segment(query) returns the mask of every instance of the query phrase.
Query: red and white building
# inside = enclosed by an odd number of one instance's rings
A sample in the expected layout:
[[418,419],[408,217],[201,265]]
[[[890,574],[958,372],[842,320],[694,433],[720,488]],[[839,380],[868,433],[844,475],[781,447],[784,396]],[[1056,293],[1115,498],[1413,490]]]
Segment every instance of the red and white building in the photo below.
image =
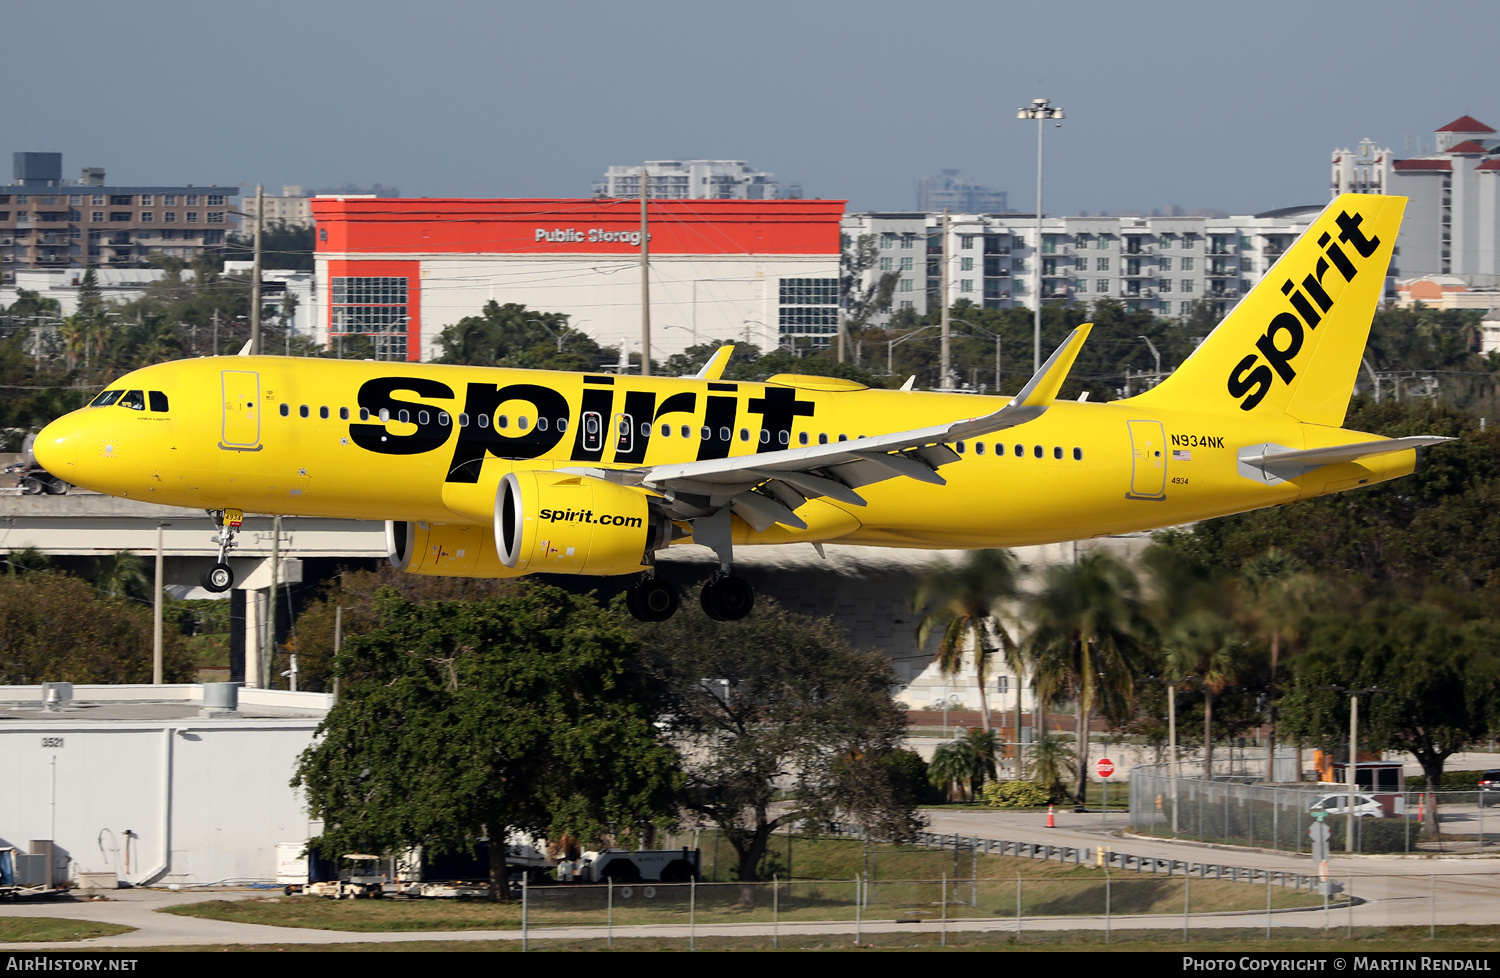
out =
[[[535,311],[568,314],[570,325],[604,344],[638,353],[641,334],[641,203],[628,199],[438,199],[318,197],[311,204],[317,227],[317,338],[333,345],[341,334],[369,335],[382,358],[428,360],[442,353],[437,339],[445,327],[480,312],[487,302],[520,303]],[[823,347],[837,334],[840,222],[844,200],[652,200],[648,216],[653,359],[660,360],[694,343],[737,338],[770,350],[780,343]]]

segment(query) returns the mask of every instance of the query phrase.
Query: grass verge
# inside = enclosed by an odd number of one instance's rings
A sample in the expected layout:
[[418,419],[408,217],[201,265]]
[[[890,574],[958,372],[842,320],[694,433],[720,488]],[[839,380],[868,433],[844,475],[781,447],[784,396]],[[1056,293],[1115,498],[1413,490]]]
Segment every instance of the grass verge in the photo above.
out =
[[0,942],[32,942],[71,941],[118,935],[132,931],[133,927],[90,921],[48,917],[0,917]]

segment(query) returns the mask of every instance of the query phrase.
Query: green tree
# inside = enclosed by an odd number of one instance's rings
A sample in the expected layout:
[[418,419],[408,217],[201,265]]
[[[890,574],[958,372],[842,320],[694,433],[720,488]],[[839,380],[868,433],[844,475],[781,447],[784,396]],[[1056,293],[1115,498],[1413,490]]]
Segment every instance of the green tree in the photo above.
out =
[[1204,776],[1212,778],[1214,703],[1226,687],[1238,680],[1242,667],[1243,643],[1235,622],[1210,608],[1201,607],[1191,611],[1173,623],[1164,636],[1166,665],[1174,677],[1188,675],[1197,677],[1204,696]]
[[676,781],[672,751],[660,742],[647,690],[630,666],[640,642],[588,599],[530,583],[497,597],[474,602],[411,604],[389,590],[377,599],[378,628],[345,644],[335,663],[343,694],[319,728],[319,740],[305,752],[293,783],[305,788],[312,817],[323,820],[326,829],[311,845],[329,857],[352,851],[390,852],[419,844],[436,853],[471,849],[483,836],[489,839],[491,897],[507,896],[505,857],[508,832],[518,830],[589,840],[636,838],[642,827],[665,816]]
[[[773,831],[801,823],[818,824],[838,819],[859,822],[877,838],[903,838],[918,826],[914,796],[897,760],[905,730],[904,715],[890,697],[896,679],[883,656],[851,647],[828,620],[792,614],[768,600],[750,617],[734,622],[713,622],[696,607],[685,607],[668,622],[639,625],[647,645],[642,664],[665,699],[664,719],[681,754],[686,783],[681,805],[699,819],[716,825],[736,852],[740,881],[756,881]],[[784,782],[794,787],[784,796],[779,788]],[[753,901],[753,891],[745,890],[741,899]]]
[[[25,686],[51,680],[78,683],[150,683],[154,640],[150,607],[118,597],[102,596],[87,580],[38,568],[22,573],[0,574],[0,682]],[[164,672],[167,683],[191,682],[196,673],[179,633],[168,631],[164,637]]]
[[1277,738],[1277,698],[1281,655],[1284,639],[1294,652],[1300,647],[1302,635],[1319,599],[1327,595],[1328,589],[1316,576],[1306,572],[1301,562],[1284,551],[1273,547],[1261,555],[1246,562],[1239,577],[1241,616],[1247,621],[1252,634],[1267,645],[1269,656],[1269,671],[1267,683],[1267,781],[1274,781],[1274,755]]
[[106,596],[142,601],[150,600],[152,581],[145,558],[128,551],[118,551],[95,560],[95,586]]
[[1053,801],[1060,801],[1066,798],[1065,780],[1070,766],[1076,761],[1077,754],[1059,735],[1044,735],[1032,744],[1029,750],[1032,779],[1046,790],[1048,798]]
[[[1500,626],[1483,603],[1460,602],[1435,596],[1419,603],[1395,600],[1370,602],[1356,612],[1334,611],[1320,617],[1309,633],[1305,650],[1294,667],[1295,681],[1283,701],[1284,724],[1289,731],[1331,752],[1348,744],[1348,697],[1326,687],[1382,690],[1361,700],[1361,748],[1410,752],[1422,766],[1428,785],[1440,785],[1446,759],[1471,741],[1490,736],[1500,722]],[[1436,817],[1428,820],[1428,831],[1437,832]]]
[[954,676],[963,670],[966,647],[973,661],[983,729],[988,732],[991,728],[988,700],[990,667],[993,654],[1002,650],[1008,667],[1018,676],[1017,728],[1019,732],[1020,687],[1025,665],[1021,650],[1004,626],[1003,604],[1017,598],[1019,569],[1013,553],[1003,550],[973,551],[960,565],[935,568],[926,575],[913,603],[922,616],[917,625],[917,645],[924,648],[935,629],[941,634],[935,655],[942,675]]
[[1102,552],[1085,555],[1074,563],[1054,565],[1047,573],[1044,589],[1029,603],[1033,627],[1030,641],[1038,700],[1054,703],[1066,700],[1074,705],[1077,739],[1077,804],[1083,805],[1086,792],[1089,726],[1096,710],[1122,720],[1129,712],[1146,623],[1134,573],[1116,559]]
[[491,299],[483,308],[480,315],[466,317],[444,328],[438,338],[444,352],[435,362],[520,368],[582,371],[597,369],[616,360],[617,351],[602,349],[587,333],[571,328],[567,314],[541,312],[517,303],[500,304]]

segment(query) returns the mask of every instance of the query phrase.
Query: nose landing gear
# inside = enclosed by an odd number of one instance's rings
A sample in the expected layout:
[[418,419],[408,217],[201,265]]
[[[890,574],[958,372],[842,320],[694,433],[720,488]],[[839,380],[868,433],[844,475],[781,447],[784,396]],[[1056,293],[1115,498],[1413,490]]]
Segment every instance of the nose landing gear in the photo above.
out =
[[211,511],[211,515],[219,529],[215,539],[219,544],[219,552],[217,562],[200,576],[200,584],[209,592],[220,593],[232,587],[235,579],[234,573],[226,559],[227,552],[234,547],[235,529],[242,524],[243,514],[237,510]]

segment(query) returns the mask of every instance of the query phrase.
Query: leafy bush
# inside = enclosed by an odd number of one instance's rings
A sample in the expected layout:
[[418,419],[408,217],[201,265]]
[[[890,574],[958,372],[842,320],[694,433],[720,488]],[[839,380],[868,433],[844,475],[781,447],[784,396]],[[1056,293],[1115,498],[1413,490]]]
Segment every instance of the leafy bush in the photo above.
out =
[[[1356,829],[1357,851],[1363,853],[1385,853],[1404,852],[1407,848],[1408,833],[1413,844],[1420,834],[1420,826],[1412,825],[1408,831],[1407,821],[1399,818],[1382,819],[1365,818],[1360,820]],[[1330,849],[1343,850],[1347,817],[1335,815],[1328,820],[1330,827]]]
[[[1480,777],[1483,772],[1475,770],[1444,771],[1438,788],[1444,789],[1475,790]],[[1407,790],[1425,790],[1427,786],[1427,779],[1425,775],[1415,775],[1406,779]]]
[[993,781],[985,785],[982,791],[982,798],[988,806],[1000,808],[1025,808],[1045,806],[1050,802],[1049,792],[1044,786],[1033,781],[1017,780]]

